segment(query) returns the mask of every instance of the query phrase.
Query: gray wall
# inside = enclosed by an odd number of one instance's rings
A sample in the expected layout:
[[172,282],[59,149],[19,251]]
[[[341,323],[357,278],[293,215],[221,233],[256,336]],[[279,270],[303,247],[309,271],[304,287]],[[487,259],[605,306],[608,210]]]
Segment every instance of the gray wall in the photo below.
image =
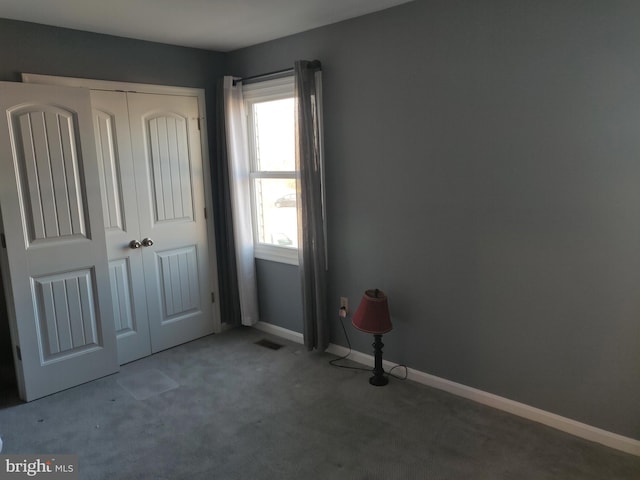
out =
[[300,282],[300,275],[297,267],[282,263],[256,259],[256,272],[259,296],[259,312],[261,321],[269,323],[297,332],[302,333],[302,306]]
[[[228,54],[227,73],[250,75],[288,67],[297,58],[320,59],[324,66],[326,158],[329,231],[329,312],[337,311],[339,295],[348,295],[354,308],[365,288],[378,287],[388,292],[395,330],[385,336],[385,357],[418,369],[624,435],[640,439],[640,22],[640,2],[614,0],[514,2],[510,0],[419,0],[396,8]],[[352,340],[356,349],[368,352],[372,338],[351,329]],[[337,322],[333,320],[334,341],[344,343]],[[271,265],[263,264],[259,275],[269,278]]]
[[223,54],[214,52],[123,38],[10,20],[0,18],[0,81],[19,81],[21,72],[36,73],[108,80],[206,88],[213,87],[221,71]]

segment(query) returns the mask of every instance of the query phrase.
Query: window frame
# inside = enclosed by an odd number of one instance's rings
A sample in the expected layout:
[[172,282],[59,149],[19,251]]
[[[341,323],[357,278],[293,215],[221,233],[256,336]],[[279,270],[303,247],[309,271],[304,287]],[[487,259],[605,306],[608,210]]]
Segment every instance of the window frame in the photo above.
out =
[[250,170],[249,180],[250,184],[252,225],[254,244],[254,257],[261,259],[294,265],[299,265],[298,247],[268,244],[259,241],[259,221],[257,209],[256,179],[295,179],[298,183],[298,174],[295,170],[271,171],[257,170],[257,149],[253,118],[253,105],[257,103],[290,98],[294,98],[294,76],[286,76],[243,85],[243,98],[246,118],[247,136],[247,144],[249,156]]

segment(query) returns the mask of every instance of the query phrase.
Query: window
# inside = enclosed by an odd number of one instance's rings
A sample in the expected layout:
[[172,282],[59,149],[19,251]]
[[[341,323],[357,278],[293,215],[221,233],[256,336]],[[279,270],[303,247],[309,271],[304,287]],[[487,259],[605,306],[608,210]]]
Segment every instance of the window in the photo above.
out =
[[242,87],[247,117],[247,126],[251,172],[251,189],[255,252],[255,257],[294,264],[298,263],[297,244],[298,240],[296,200],[297,184],[295,166],[295,128],[294,83],[293,76],[246,85]]

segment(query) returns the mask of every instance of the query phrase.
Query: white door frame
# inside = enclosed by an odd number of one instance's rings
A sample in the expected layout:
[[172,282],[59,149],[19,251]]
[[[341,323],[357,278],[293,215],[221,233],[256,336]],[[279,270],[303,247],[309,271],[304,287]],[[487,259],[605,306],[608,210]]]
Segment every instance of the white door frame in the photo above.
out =
[[213,191],[211,183],[211,169],[208,146],[208,129],[207,125],[205,95],[204,89],[188,87],[182,87],[89,79],[26,73],[21,73],[22,82],[84,88],[92,90],[121,91],[139,93],[192,96],[197,98],[201,124],[200,132],[201,148],[204,173],[204,189],[207,218],[207,232],[209,253],[210,288],[216,299],[212,305],[214,332],[219,333],[223,330],[220,316],[218,275],[217,262],[217,253],[215,237],[213,201]]

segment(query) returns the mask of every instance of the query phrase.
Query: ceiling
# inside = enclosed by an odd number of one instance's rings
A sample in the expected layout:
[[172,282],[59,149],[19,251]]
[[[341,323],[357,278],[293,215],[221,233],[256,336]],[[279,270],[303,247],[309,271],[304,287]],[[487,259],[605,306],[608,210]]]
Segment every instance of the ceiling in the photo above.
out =
[[225,52],[252,45],[381,10],[410,1],[406,0],[0,0],[0,17],[151,41]]

